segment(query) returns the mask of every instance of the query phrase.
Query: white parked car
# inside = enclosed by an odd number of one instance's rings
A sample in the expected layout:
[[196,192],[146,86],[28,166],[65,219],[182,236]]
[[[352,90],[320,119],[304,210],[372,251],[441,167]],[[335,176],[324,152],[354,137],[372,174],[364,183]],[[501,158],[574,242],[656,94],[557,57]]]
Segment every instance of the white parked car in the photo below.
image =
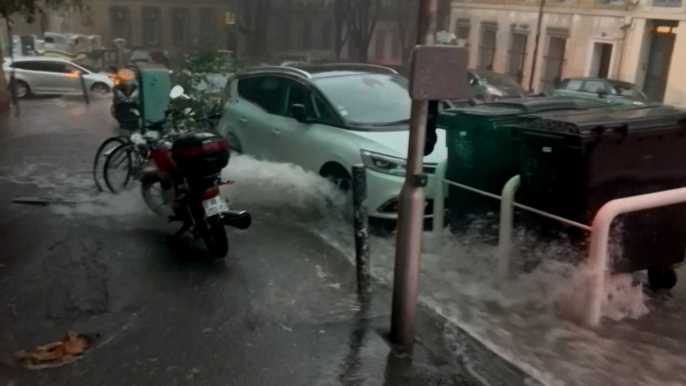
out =
[[[367,166],[368,208],[372,220],[395,220],[398,214],[398,197],[405,180],[406,155],[408,150],[411,101],[408,92],[408,80],[391,69],[367,65],[345,65],[333,64],[297,68],[281,67],[259,67],[230,79],[224,94],[225,114],[219,126],[222,134],[226,135],[234,150],[265,160],[295,164],[333,180],[343,189],[349,189],[351,182],[351,167],[361,163]],[[431,218],[432,212],[433,173],[437,164],[447,157],[444,130],[438,130],[438,140],[434,151],[425,158],[425,171],[429,176],[426,215]]]
[[53,95],[82,94],[83,90],[80,77],[82,74],[87,88],[91,93],[106,94],[110,92],[114,86],[113,80],[106,74],[98,74],[74,63],[60,58],[42,57],[21,57],[11,61],[7,60],[3,64],[3,69],[8,82],[12,71],[14,71],[16,82],[16,90],[18,98],[24,98],[30,95]]

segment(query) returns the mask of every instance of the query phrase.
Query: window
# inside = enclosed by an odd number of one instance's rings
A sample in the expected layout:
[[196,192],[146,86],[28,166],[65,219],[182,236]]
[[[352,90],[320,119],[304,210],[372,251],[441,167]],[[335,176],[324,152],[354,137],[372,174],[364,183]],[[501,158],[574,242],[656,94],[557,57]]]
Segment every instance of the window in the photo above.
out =
[[409,81],[404,77],[397,75],[373,74],[323,78],[314,81],[318,87],[333,105],[341,117],[350,124],[354,124],[370,126],[382,126],[391,124],[401,124],[405,121],[409,121],[412,101],[408,93]]
[[44,71],[43,67],[40,62],[28,61],[23,61],[21,62],[16,62],[11,65],[12,68],[31,71]]
[[565,85],[564,89],[571,91],[579,91],[581,90],[583,85],[583,80],[573,79],[568,81]]
[[142,9],[143,27],[143,43],[146,45],[155,45],[160,43],[161,33],[161,11],[159,8],[149,7],[143,7]]
[[189,13],[188,9],[182,8],[173,8],[172,11],[172,43],[176,46],[182,46],[187,45],[190,41],[190,22]]
[[607,92],[607,90],[605,82],[601,81],[592,81],[588,80],[590,81],[585,81],[585,82],[581,91],[590,93],[594,93]]
[[131,45],[131,24],[130,9],[127,7],[110,7],[110,18],[111,36],[112,40],[121,38],[126,40]]
[[523,84],[524,72],[524,68],[527,54],[526,51],[528,39],[528,34],[513,32],[511,38],[511,45],[509,53],[508,74],[512,76],[519,84]]
[[311,48],[311,44],[312,26],[311,20],[307,19],[303,21],[302,38],[302,45],[303,49],[309,49]]
[[215,9],[211,8],[204,8],[199,10],[200,26],[200,37],[203,44],[207,44],[216,37],[217,33],[217,14]]
[[287,108],[288,108],[286,116],[291,117],[290,106],[295,104],[304,105],[307,117],[317,117],[314,103],[313,94],[308,88],[298,82],[287,80],[288,86]]
[[567,38],[562,36],[556,36],[554,35],[549,37],[547,54],[544,56],[543,67],[544,68],[541,79],[541,91],[545,92],[553,89],[558,85],[562,78],[563,68],[565,61],[566,44]]
[[331,48],[332,44],[333,37],[333,33],[332,20],[330,19],[324,19],[322,26],[321,48],[326,49]]
[[402,48],[400,36],[398,33],[394,33],[392,39],[392,45],[391,50],[392,50],[391,54],[393,59],[400,59],[402,54]]
[[470,31],[471,27],[471,23],[469,19],[458,19],[457,22],[455,32],[456,38],[459,46],[466,47],[470,46],[469,45]]
[[252,77],[239,80],[238,87],[238,91],[241,96],[247,100],[261,107],[269,113],[277,115],[284,115],[286,111],[286,103],[287,79],[274,76],[267,76],[265,77]]
[[377,31],[375,38],[375,57],[377,61],[381,61],[385,58],[386,40],[386,33],[382,31]]
[[497,24],[488,22],[482,23],[480,46],[479,47],[479,55],[478,68],[492,71],[494,62],[496,46]]

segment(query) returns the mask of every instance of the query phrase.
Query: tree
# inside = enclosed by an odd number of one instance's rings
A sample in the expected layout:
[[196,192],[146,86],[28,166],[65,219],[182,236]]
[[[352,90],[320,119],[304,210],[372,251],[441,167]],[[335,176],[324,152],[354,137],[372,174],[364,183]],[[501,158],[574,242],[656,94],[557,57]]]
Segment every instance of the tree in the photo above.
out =
[[[41,1],[37,0],[0,0],[0,18],[4,19],[7,25],[8,33],[8,37],[10,41],[10,45],[9,49],[12,53],[12,38],[11,27],[13,17],[18,16],[22,17],[28,22],[34,22],[36,14],[45,12],[45,9],[56,9],[62,7],[76,8],[81,9],[81,0],[45,0]],[[5,108],[1,103],[7,98],[1,94],[7,91],[0,88],[0,114]],[[0,79],[5,79],[2,67],[0,67]],[[0,50],[0,62],[2,62],[2,50]]]
[[267,43],[269,19],[269,15],[271,8],[271,0],[238,0],[237,24],[239,32],[244,36],[246,44],[246,50],[249,58],[253,60],[260,60],[266,58],[268,50]]
[[340,12],[336,16],[342,18],[342,22],[345,24],[348,42],[348,44],[352,44],[357,54],[357,60],[364,63],[368,61],[368,50],[377,22],[382,11],[382,0],[339,0]]
[[[417,27],[419,19],[419,6],[420,2],[417,0],[395,0],[395,14],[402,51],[403,61],[403,65],[409,62],[412,51],[416,44],[417,38]],[[449,24],[452,0],[439,0],[438,5],[437,31],[449,30]]]
[[340,61],[341,53],[342,50],[348,40],[349,35],[346,26],[345,20],[342,16],[345,3],[345,0],[335,0],[334,6],[335,24],[335,30],[334,45],[336,60],[337,62]]

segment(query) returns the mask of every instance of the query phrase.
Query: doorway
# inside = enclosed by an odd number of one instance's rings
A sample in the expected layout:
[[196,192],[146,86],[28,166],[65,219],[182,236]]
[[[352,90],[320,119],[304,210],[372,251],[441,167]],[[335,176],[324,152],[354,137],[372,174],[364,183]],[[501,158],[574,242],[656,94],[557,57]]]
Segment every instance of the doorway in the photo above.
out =
[[609,76],[614,45],[610,43],[602,43],[596,42],[594,44],[590,72],[589,76],[597,78],[608,78]]
[[644,88],[644,92],[652,101],[663,102],[664,100],[674,47],[678,30],[678,22],[674,21],[670,21],[656,20],[648,31],[650,35],[650,52],[648,59]]

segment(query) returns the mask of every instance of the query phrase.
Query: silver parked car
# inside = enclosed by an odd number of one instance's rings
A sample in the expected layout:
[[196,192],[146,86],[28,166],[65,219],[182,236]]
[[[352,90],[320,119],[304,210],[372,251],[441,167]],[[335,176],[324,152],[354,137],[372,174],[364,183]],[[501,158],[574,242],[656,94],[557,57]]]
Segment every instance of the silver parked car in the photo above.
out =
[[113,89],[114,82],[108,75],[96,73],[69,61],[59,58],[37,57],[16,58],[14,61],[4,60],[3,69],[8,82],[12,71],[14,72],[16,81],[16,90],[18,98],[24,98],[31,95],[53,95],[82,94],[83,90],[80,78],[82,74],[87,89],[92,93],[107,94]]

